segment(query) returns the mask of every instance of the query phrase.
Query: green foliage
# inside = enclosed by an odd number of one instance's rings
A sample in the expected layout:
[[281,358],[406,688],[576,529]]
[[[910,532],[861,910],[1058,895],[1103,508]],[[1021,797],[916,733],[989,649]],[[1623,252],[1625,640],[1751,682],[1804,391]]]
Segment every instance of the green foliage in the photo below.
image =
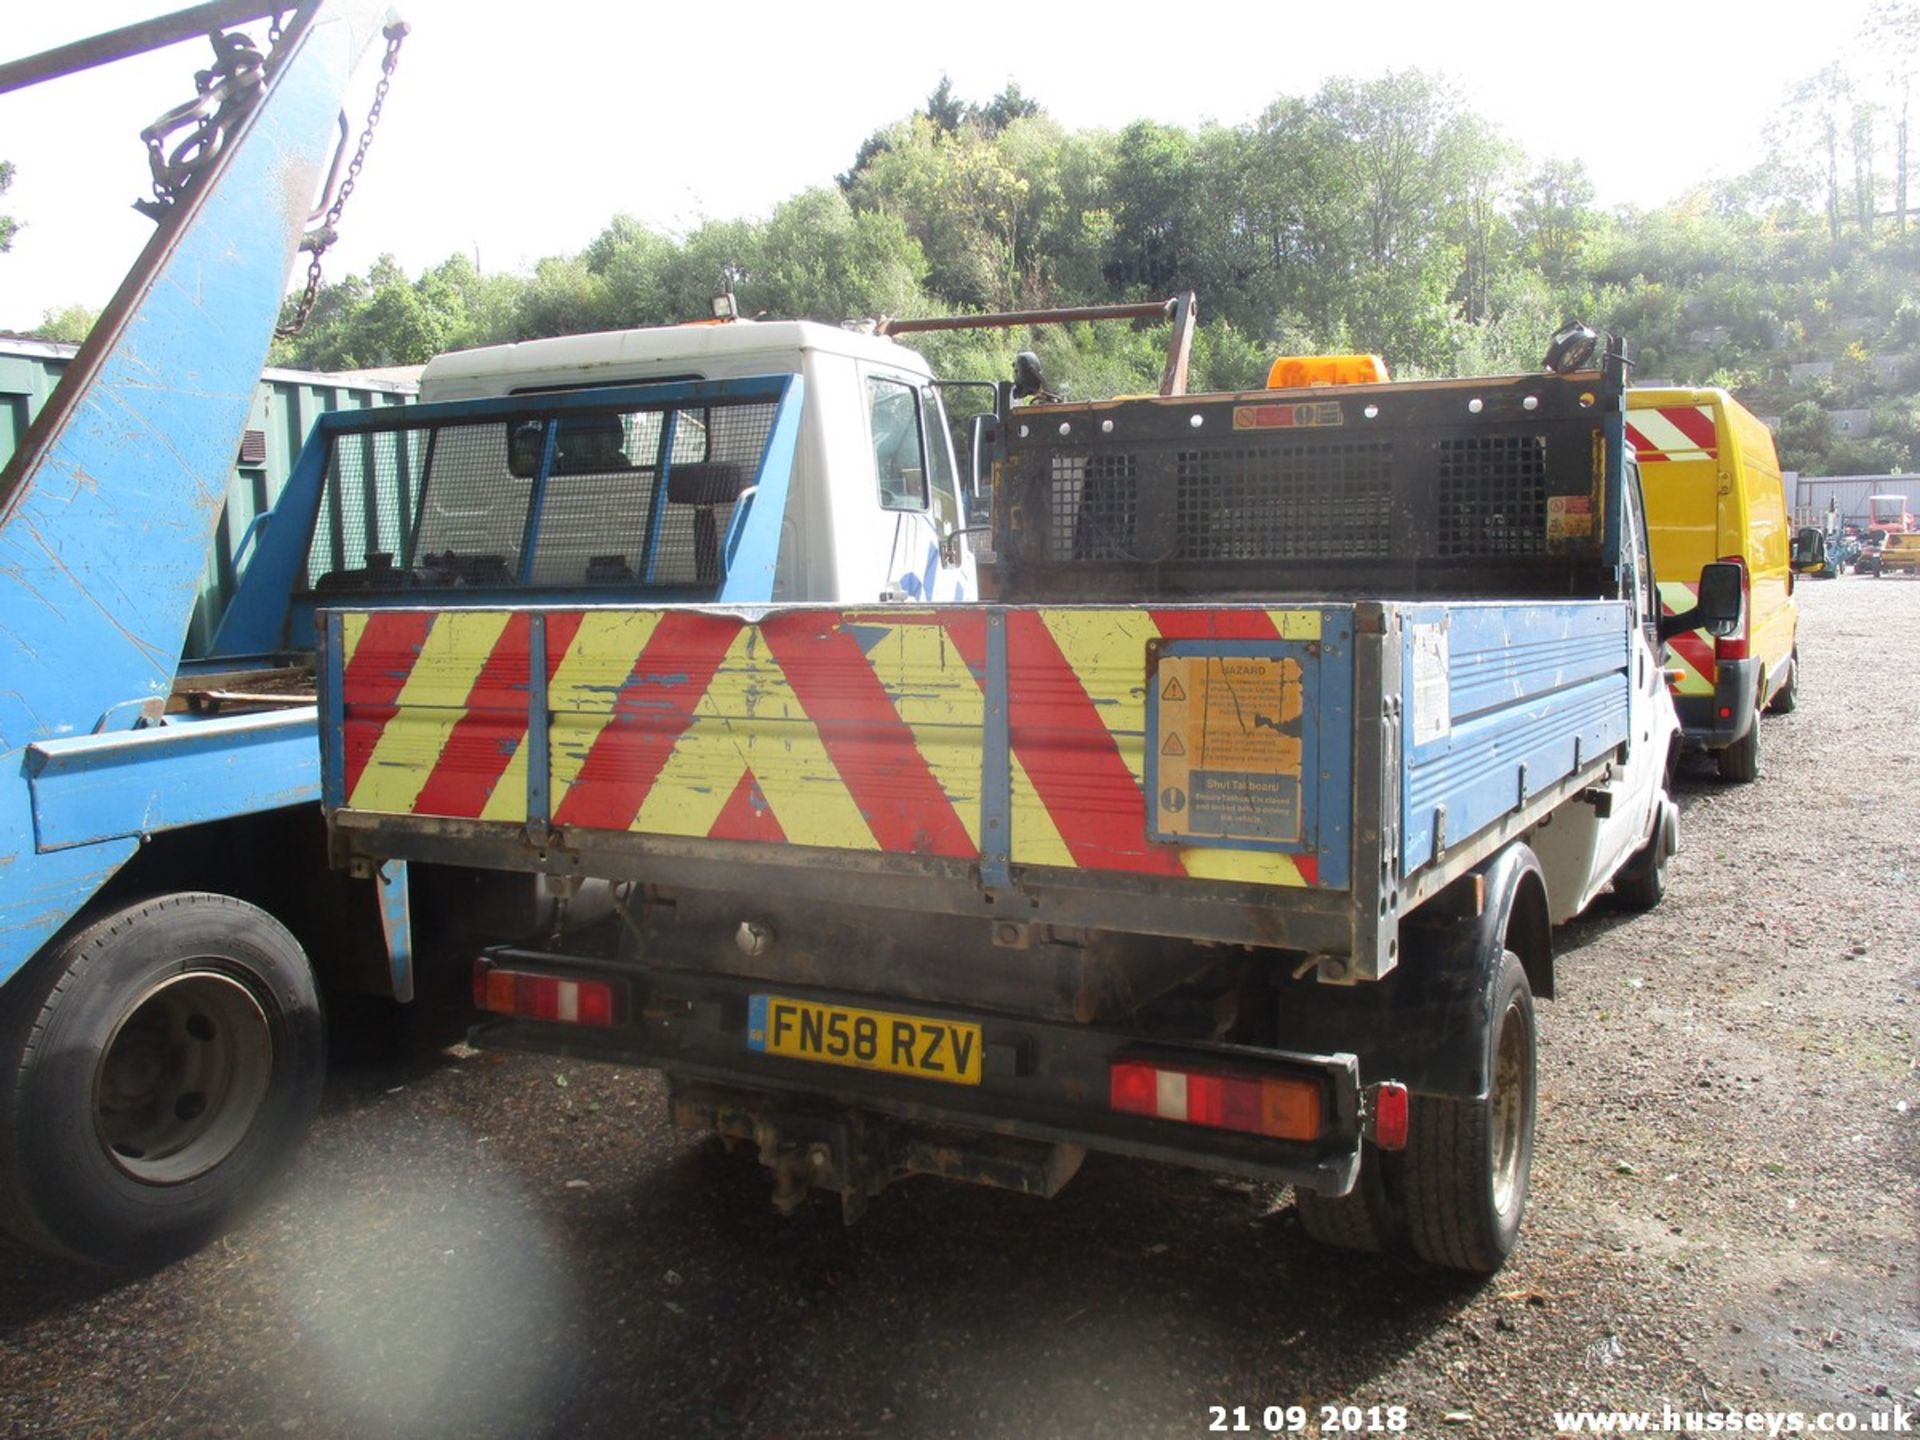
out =
[[1775,441],[1783,468],[1804,471],[1815,465],[1833,447],[1835,436],[1831,415],[1814,400],[1797,402],[1782,415]]
[[[1876,0],[1861,48],[1784,96],[1766,159],[1752,171],[1655,209],[1601,210],[1579,158],[1525,156],[1443,81],[1415,70],[1327,81],[1313,96],[1280,96],[1252,123],[1188,128],[1145,119],[1115,130],[1068,131],[1014,84],[982,104],[959,94],[945,77],[920,109],[874,131],[838,183],[802,190],[761,218],[713,220],[671,235],[618,215],[578,253],[546,257],[527,275],[484,275],[462,256],[411,280],[389,261],[325,288],[307,333],[276,358],[321,369],[416,362],[442,348],[704,317],[725,274],[744,313],[825,321],[1159,299],[1192,289],[1201,301],[1189,377],[1194,389],[1258,387],[1274,355],[1377,351],[1398,376],[1531,372],[1559,322],[1581,317],[1627,337],[1641,377],[1732,388],[1757,412],[1783,415],[1779,447],[1787,467],[1814,472],[1920,460],[1920,234],[1900,172],[1909,67],[1887,60],[1920,26],[1920,0]],[[1000,380],[1020,348],[1037,350],[1056,389],[1081,398],[1157,389],[1168,332],[1164,324],[1105,324],[914,336],[910,342],[947,378]],[[1871,435],[1836,435],[1829,410],[1871,409]],[[1833,369],[1812,383],[1792,366],[1818,359]]]
[[50,309],[44,312],[41,324],[28,333],[31,338],[48,341],[75,344],[83,342],[97,320],[99,312],[80,305],[72,305],[58,309]]
[[[10,250],[13,237],[19,228],[19,222],[11,216],[0,215],[0,254]],[[11,185],[15,174],[15,168],[11,162],[0,161],[0,195],[4,195]]]

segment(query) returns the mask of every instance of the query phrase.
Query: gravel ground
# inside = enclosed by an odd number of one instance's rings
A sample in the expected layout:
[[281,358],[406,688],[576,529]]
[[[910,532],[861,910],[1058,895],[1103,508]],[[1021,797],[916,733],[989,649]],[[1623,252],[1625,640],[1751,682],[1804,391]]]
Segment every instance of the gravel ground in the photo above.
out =
[[1099,1158],[1054,1202],[920,1181],[895,1187],[850,1231],[829,1198],[780,1220],[753,1161],[674,1136],[656,1078],[597,1066],[439,1051],[336,1064],[326,1111],[288,1186],[243,1227],[200,1256],[137,1281],[76,1274],[0,1240],[0,1432],[10,1436],[1081,1435],[1202,1436],[1215,1406],[1288,1406],[1406,1406],[1410,1434],[1552,1434],[1552,1411],[1578,1407],[1843,1411],[1866,1417],[1920,1409],[1919,947],[1920,583],[1850,579],[1806,586],[1801,708],[1766,724],[1764,781],[1725,787],[1703,765],[1684,777],[1683,847],[1665,905],[1631,920],[1603,905],[1560,935],[1562,998],[1543,1007],[1542,1120],[1528,1228],[1508,1268],[1483,1285],[1318,1250],[1301,1233],[1284,1192]]

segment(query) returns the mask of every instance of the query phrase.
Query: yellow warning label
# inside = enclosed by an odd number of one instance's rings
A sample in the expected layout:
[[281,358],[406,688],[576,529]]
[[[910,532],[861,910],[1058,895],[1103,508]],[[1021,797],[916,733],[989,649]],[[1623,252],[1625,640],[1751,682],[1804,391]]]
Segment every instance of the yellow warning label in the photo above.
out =
[[1165,738],[1160,748],[1156,789],[1156,832],[1165,835],[1277,842],[1298,841],[1302,832],[1303,703],[1300,664],[1290,657],[1244,655],[1161,656],[1156,663],[1157,733]]

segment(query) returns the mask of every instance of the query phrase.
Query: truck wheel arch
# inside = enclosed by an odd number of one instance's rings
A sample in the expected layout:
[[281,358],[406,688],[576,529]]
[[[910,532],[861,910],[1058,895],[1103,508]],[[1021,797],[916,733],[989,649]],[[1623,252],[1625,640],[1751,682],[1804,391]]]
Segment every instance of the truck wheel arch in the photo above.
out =
[[1463,923],[1450,935],[1435,938],[1452,953],[1455,965],[1476,962],[1497,968],[1498,955],[1508,948],[1520,958],[1534,996],[1551,1000],[1554,992],[1550,910],[1544,872],[1537,857],[1525,842],[1515,841],[1494,854],[1461,883],[1479,885],[1484,900],[1477,916]]
[[[1478,1047],[1435,1043],[1435,1037],[1481,1032],[1507,950],[1518,956],[1533,994],[1552,995],[1551,931],[1544,874],[1530,847],[1516,840],[1402,921],[1401,965],[1383,981],[1359,986],[1328,986],[1306,979],[1284,986],[1279,998],[1276,1045],[1351,1051],[1359,1058],[1364,1079],[1397,1079],[1418,1093],[1468,1098],[1484,1094],[1488,1081]],[[1476,909],[1471,903],[1476,885],[1483,902]]]

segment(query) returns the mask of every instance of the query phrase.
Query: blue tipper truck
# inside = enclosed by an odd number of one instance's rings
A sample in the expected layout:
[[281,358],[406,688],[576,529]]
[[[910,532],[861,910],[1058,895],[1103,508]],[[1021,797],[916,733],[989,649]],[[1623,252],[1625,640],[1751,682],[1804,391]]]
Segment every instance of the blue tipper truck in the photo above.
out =
[[[1514,1244],[1527,1191],[1536,1099],[1533,995],[1553,990],[1551,930],[1610,887],[1630,906],[1658,901],[1678,835],[1667,783],[1676,739],[1637,473],[1622,444],[1624,356],[1563,336],[1548,373],[1504,378],[1015,406],[1009,386],[975,425],[975,501],[992,496],[995,603],[819,607],[526,596],[384,606],[378,576],[344,577],[319,619],[324,799],[336,862],[367,874],[400,861],[534,874],[569,903],[611,894],[519,943],[474,949],[475,1041],[663,1069],[676,1122],[753,1144],[788,1209],[816,1188],[839,1193],[850,1217],[896,1177],[928,1173],[1053,1194],[1090,1149],[1291,1183],[1312,1236],[1472,1270],[1497,1268]],[[518,515],[528,502],[498,458],[477,450],[461,494]],[[748,513],[741,541],[789,559],[793,499]],[[1712,573],[1695,624],[1737,619],[1737,575]],[[425,406],[378,422],[430,445],[458,418]],[[644,459],[657,491],[686,485],[665,442]]]

